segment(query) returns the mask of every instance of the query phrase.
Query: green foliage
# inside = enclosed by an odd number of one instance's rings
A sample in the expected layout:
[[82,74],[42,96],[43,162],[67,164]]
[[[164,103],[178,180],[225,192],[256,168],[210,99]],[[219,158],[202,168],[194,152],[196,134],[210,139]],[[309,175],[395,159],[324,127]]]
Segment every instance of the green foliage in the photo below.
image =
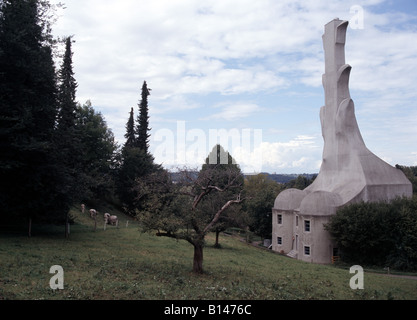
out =
[[137,181],[154,172],[160,167],[154,164],[154,160],[153,156],[143,150],[135,147],[131,148],[126,146],[122,149],[121,156],[120,165],[117,171],[116,186],[117,184],[117,192],[119,197],[122,202],[126,212],[133,216],[136,214],[137,199],[138,195],[135,189]]
[[136,132],[137,136],[136,141],[136,147],[142,150],[146,153],[148,153],[149,145],[149,139],[150,135],[149,133],[150,129],[149,126],[148,103],[148,98],[151,89],[148,89],[146,81],[145,80],[142,87],[141,96],[141,100],[139,106],[139,114],[137,120],[137,127]]
[[104,198],[115,192],[114,179],[114,172],[116,164],[116,158],[118,147],[115,141],[113,133],[108,127],[104,118],[100,112],[96,112],[92,106],[89,100],[83,105],[78,105],[76,112],[76,127],[78,147],[75,151],[77,155],[77,163],[76,167],[79,171],[80,175],[78,183],[78,188],[83,190],[79,200],[86,200],[90,198]]
[[276,198],[280,191],[284,189],[283,185],[281,185],[270,179],[266,176],[262,174],[259,174],[255,176],[251,176],[246,179],[244,187],[246,199],[243,205],[243,210],[247,212],[250,218],[250,224],[249,222],[250,229],[258,235],[264,238],[270,238],[272,233],[272,209]]
[[417,197],[411,199],[396,199],[390,203],[366,203],[354,204],[341,208],[326,227],[338,244],[340,250],[345,261],[368,265],[388,266],[400,270],[417,270]]
[[57,111],[57,94],[55,70],[52,55],[50,30],[43,14],[48,7],[45,3],[34,0],[18,0],[14,1],[6,1],[1,8],[0,23],[0,144],[1,151],[0,160],[0,204],[3,214],[18,215],[35,218],[36,217],[57,216],[62,213],[56,206],[56,201],[60,201],[62,194],[57,194],[53,191],[62,188],[59,167],[56,162],[53,141],[54,128]]
[[299,175],[296,179],[290,180],[289,182],[285,183],[285,188],[294,188],[298,189],[303,190],[310,185],[314,181],[315,177],[314,175],[312,179],[310,179],[303,175]]
[[82,177],[82,173],[80,163],[80,141],[77,136],[76,127],[76,114],[77,104],[75,100],[77,84],[74,77],[72,62],[71,36],[65,39],[65,52],[62,64],[58,74],[58,93],[57,98],[58,107],[57,124],[54,134],[55,156],[57,165],[60,171],[62,181],[66,191],[61,196],[62,200],[60,206],[66,208],[67,212],[74,202],[81,197],[84,192],[83,184],[80,181]]
[[[194,246],[194,257],[193,272],[202,273],[203,251],[206,235],[213,230],[219,232],[237,221],[236,213],[228,210],[233,206],[241,203],[241,193],[243,185],[243,176],[238,166],[234,164],[214,164],[206,163],[197,176],[193,171],[185,169],[178,173],[176,184],[172,183],[169,173],[164,170],[149,175],[142,179],[135,180],[137,184],[135,190],[138,194],[138,199],[142,206],[139,210],[139,218],[144,231],[157,231],[157,235],[186,240]],[[220,149],[216,146],[213,151],[218,153]]]
[[3,1],[0,10],[0,149],[0,205],[2,209],[2,215],[15,218],[24,217],[34,221],[63,222],[71,205],[82,198],[102,191],[102,186],[111,181],[110,169],[114,166],[111,160],[116,147],[111,131],[107,128],[101,115],[94,115],[94,111],[78,108],[75,99],[77,85],[72,68],[71,37],[67,38],[65,52],[60,70],[56,72],[53,60],[53,50],[57,42],[51,34],[51,26],[54,21],[53,6],[48,1],[38,0]]
[[76,112],[77,107],[76,98],[76,92],[77,84],[74,75],[72,63],[72,57],[73,55],[71,45],[72,40],[70,36],[65,39],[65,52],[61,68],[58,73],[58,82],[59,80],[58,93],[59,110],[58,119],[58,131],[62,131],[61,138],[65,138],[68,134],[68,131],[75,126]]
[[141,100],[139,106],[139,114],[137,118],[137,125],[135,129],[133,108],[131,109],[129,119],[126,125],[126,132],[125,136],[126,140],[119,157],[119,165],[117,169],[116,179],[117,193],[127,213],[133,216],[136,215],[137,210],[142,211],[144,206],[137,201],[139,192],[135,189],[137,180],[153,173],[160,169],[159,165],[154,164],[154,157],[148,152],[149,134],[149,130],[148,101],[147,97],[151,94],[149,90],[145,80],[142,87]]
[[126,134],[123,136],[126,138],[125,147],[134,147],[136,143],[135,131],[134,124],[134,111],[132,106],[130,113],[129,119],[126,125]]
[[[228,170],[234,172],[237,178],[233,185],[223,192],[209,194],[201,201],[200,210],[207,213],[211,216],[218,212],[227,201],[234,198],[239,194],[242,196],[244,180],[242,172],[236,162],[232,157],[228,151],[227,153],[221,145],[216,145],[208,155],[199,174],[204,174],[205,171],[211,171],[212,180],[215,185],[223,189],[229,184]],[[248,223],[248,217],[245,211],[242,211],[242,204],[236,204],[236,205],[229,207],[222,215],[216,223],[214,227],[214,230],[217,234],[231,227],[238,227],[245,228]],[[219,246],[218,242],[215,246]]]
[[404,166],[396,165],[396,169],[397,168],[403,171],[406,176],[410,181],[412,183],[413,191],[414,194],[417,194],[417,166]]

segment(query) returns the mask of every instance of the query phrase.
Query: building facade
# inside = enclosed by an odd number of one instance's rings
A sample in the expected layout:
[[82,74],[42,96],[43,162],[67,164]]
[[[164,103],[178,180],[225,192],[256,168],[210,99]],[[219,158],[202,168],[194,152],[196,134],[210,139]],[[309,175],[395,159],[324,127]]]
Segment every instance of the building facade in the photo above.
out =
[[349,79],[351,66],[345,63],[345,44],[348,21],[334,19],[325,25],[325,32],[322,38],[325,56],[325,73],[323,77],[323,84],[325,95],[325,104],[320,110],[320,119],[324,142],[323,159],[319,174],[312,184],[303,190],[289,189],[282,192],[276,198],[273,210],[273,230],[272,249],[304,261],[319,263],[330,263],[333,257],[338,255],[338,249],[325,229],[325,226],[340,207],[353,203],[366,202],[389,201],[397,197],[412,197],[412,186],[402,171],[393,167],[379,158],[367,148],[362,138],[355,116],[355,107],[349,92]]
[[294,258],[308,262],[321,263],[330,263],[338,254],[338,248],[331,238],[329,233],[325,230],[325,226],[330,220],[331,215],[335,214],[337,209],[341,203],[341,198],[334,194],[322,191],[309,194],[305,191],[294,189],[289,189],[284,191],[276,198],[274,206],[272,210],[273,221],[272,240],[272,250],[282,253]]

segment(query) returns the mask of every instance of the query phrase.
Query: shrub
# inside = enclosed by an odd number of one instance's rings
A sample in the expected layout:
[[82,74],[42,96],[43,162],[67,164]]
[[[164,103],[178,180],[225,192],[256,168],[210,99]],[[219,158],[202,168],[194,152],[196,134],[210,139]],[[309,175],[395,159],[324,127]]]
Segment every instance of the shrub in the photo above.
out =
[[389,203],[382,202],[376,203],[362,203],[349,205],[340,209],[331,219],[326,228],[330,233],[337,243],[342,255],[342,259],[346,262],[353,262],[367,265],[388,266],[400,270],[417,270],[417,197],[411,199],[396,199]]

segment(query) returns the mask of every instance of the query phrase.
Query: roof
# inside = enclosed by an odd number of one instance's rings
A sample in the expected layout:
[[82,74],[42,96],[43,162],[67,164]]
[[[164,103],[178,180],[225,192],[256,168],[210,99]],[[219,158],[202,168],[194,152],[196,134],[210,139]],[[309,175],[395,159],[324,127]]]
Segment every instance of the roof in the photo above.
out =
[[302,200],[307,194],[307,192],[302,190],[291,188],[283,191],[276,197],[274,205],[274,209],[283,210],[295,210],[299,208]]
[[307,195],[302,201],[300,207],[300,215],[323,216],[335,215],[337,209],[344,203],[340,195],[332,192],[322,191],[316,191]]

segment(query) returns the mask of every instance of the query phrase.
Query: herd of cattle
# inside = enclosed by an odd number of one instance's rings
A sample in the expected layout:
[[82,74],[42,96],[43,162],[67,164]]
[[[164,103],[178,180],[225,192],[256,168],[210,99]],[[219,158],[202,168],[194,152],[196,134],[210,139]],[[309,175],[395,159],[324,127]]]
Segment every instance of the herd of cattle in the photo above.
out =
[[[118,226],[118,217],[115,215],[111,215],[108,213],[104,213],[104,219],[105,225],[107,224],[115,226]],[[92,219],[96,220],[97,217],[99,213],[98,211],[94,209],[90,209],[89,212]],[[86,212],[85,211],[85,205],[83,204],[82,203],[81,208],[82,213]]]

